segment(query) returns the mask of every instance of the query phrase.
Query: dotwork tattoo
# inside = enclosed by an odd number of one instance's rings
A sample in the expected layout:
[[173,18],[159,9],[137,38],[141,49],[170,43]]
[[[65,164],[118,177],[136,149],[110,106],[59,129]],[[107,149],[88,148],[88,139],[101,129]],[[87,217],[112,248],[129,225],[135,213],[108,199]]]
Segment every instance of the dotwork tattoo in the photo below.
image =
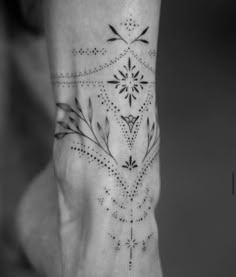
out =
[[[130,45],[136,42],[140,42],[142,43],[149,44],[149,41],[144,38],[144,36],[147,32],[149,28],[149,26],[144,29],[139,35],[131,40],[127,41],[112,25],[109,25],[109,27],[112,32],[114,36],[110,38],[107,40],[108,42],[123,41],[125,44]],[[131,37],[130,32],[134,30],[134,25],[137,26],[136,24],[130,21],[130,24],[129,22],[127,26],[126,24],[126,30],[130,31],[129,32],[128,36]]]
[[[89,97],[87,120],[84,114],[80,104],[77,98],[75,98],[75,108],[73,109],[70,105],[63,103],[57,103],[57,107],[61,109],[66,113],[67,113],[69,118],[67,122],[63,121],[56,122],[62,127],[63,131],[55,134],[55,138],[60,139],[64,138],[67,135],[76,134],[89,140],[94,143],[107,154],[116,162],[115,158],[113,156],[110,151],[109,146],[109,139],[110,127],[108,118],[106,117],[104,126],[105,124],[104,130],[99,122],[97,122],[97,127],[100,137],[103,141],[103,145],[98,139],[95,133],[93,125],[93,109],[91,100]],[[91,133],[91,136],[84,133],[78,123],[79,122],[75,119],[78,118],[87,125]]]
[[128,64],[123,66],[125,70],[123,71],[118,69],[119,75],[114,75],[114,80],[108,81],[109,84],[114,84],[116,89],[119,89],[119,94],[124,93],[125,93],[125,99],[128,99],[130,107],[132,106],[132,99],[136,101],[136,96],[135,94],[141,92],[139,91],[144,89],[144,86],[148,84],[148,82],[143,79],[145,75],[141,75],[139,70],[134,70],[136,69],[136,65],[132,65],[131,60],[132,59],[128,58]]
[[128,161],[126,161],[124,165],[121,166],[124,168],[126,168],[130,170],[131,171],[133,169],[138,167],[138,166],[135,160],[132,159],[132,156],[130,156]]
[[156,57],[157,53],[156,50],[152,49],[154,50],[149,50],[148,53],[149,56],[152,57]]
[[[57,73],[52,75],[52,82],[55,86],[67,89],[73,87],[72,91],[81,88],[87,88],[88,93],[93,90],[97,98],[86,97],[86,105],[82,108],[79,98],[75,98],[69,103],[57,103],[57,108],[64,112],[63,120],[57,122],[58,127],[55,136],[56,140],[61,140],[73,134],[73,141],[70,146],[70,150],[81,159],[101,170],[110,178],[103,186],[100,194],[96,196],[96,201],[105,215],[110,217],[114,224],[121,223],[125,225],[128,232],[122,239],[115,229],[111,229],[107,234],[115,251],[126,251],[128,261],[127,268],[130,272],[134,266],[134,256],[145,252],[151,245],[150,240],[155,238],[153,232],[139,235],[137,227],[147,220],[154,208],[153,190],[149,183],[147,176],[154,163],[158,159],[160,138],[159,127],[155,118],[149,111],[150,107],[154,107],[154,100],[153,79],[146,79],[150,72],[153,77],[156,69],[150,64],[157,51],[149,47],[149,26],[140,26],[131,14],[118,25],[112,24],[107,25],[112,36],[104,38],[105,47],[100,48],[96,47],[72,49],[72,54],[80,59],[94,59],[94,56],[101,56],[96,61],[101,64],[88,63],[88,67],[76,72]],[[124,146],[128,149],[123,158],[117,156],[109,141],[119,134],[123,135]],[[109,60],[105,56],[111,50],[113,43],[121,43],[124,47],[118,55],[114,56]],[[145,134],[143,148],[133,152],[137,136],[141,129]],[[96,102],[103,108],[104,116],[100,119],[96,120]],[[148,58],[149,62],[136,50],[135,45],[143,48]],[[108,71],[105,77],[99,77],[104,70]],[[117,135],[112,131],[117,130]],[[112,72],[110,75],[108,68]]]
[[130,133],[132,133],[134,127],[136,122],[139,118],[139,116],[136,116],[136,117],[130,114],[131,115],[125,116],[121,116],[121,118],[125,121],[129,128]]
[[129,37],[131,36],[132,32],[140,26],[136,21],[135,18],[134,20],[131,13],[128,19],[127,17],[122,23],[121,21],[120,26],[124,26],[126,31],[127,31]]
[[56,86],[61,86],[62,88],[66,87],[69,88],[73,88],[79,86],[83,88],[84,87],[88,87],[90,88],[95,87],[93,88],[102,86],[104,82],[102,81],[92,81],[88,80],[90,81],[55,81],[54,84]]
[[71,80],[75,80],[75,79],[88,76],[93,75],[113,66],[126,56],[129,54],[137,61],[146,68],[153,73],[155,73],[155,69],[137,53],[129,47],[126,47],[120,54],[114,58],[110,59],[110,61],[93,67],[94,68],[90,68],[83,71],[74,72],[70,73],[69,72],[63,73],[55,73],[51,75],[51,79],[53,84],[57,84],[59,83],[58,79],[61,82]]
[[121,109],[116,106],[107,93],[102,93],[98,95],[99,100],[100,98],[101,104],[106,106],[106,112],[112,112],[114,116],[116,121],[119,125],[121,129],[123,135],[127,143],[130,151],[133,147],[141,126],[145,112],[148,112],[149,108],[152,103],[153,99],[153,95],[151,91],[151,89],[148,93],[144,102],[139,108],[138,110],[139,116],[137,116],[135,121],[130,122],[131,118],[131,117],[121,115]]
[[95,56],[99,54],[103,55],[104,56],[107,52],[108,51],[104,48],[100,49],[97,49],[96,47],[92,49],[87,48],[85,49],[81,48],[77,49],[74,48],[72,51],[72,52],[74,56],[81,55],[79,56],[85,55],[89,56],[91,55],[95,55]]

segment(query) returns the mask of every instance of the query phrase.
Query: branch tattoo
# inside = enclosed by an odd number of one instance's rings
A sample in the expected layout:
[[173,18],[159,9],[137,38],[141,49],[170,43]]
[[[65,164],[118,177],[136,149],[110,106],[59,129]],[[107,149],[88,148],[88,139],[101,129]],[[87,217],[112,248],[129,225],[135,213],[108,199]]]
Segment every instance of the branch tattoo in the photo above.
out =
[[[78,86],[93,89],[97,94],[97,99],[88,97],[86,105],[82,105],[79,98],[74,98],[71,103],[57,103],[57,108],[63,111],[65,115],[63,120],[57,122],[58,127],[55,137],[58,141],[72,134],[74,139],[70,149],[77,152],[79,158],[85,159],[90,163],[105,171],[107,175],[115,179],[115,193],[108,184],[104,185],[104,191],[97,197],[97,201],[107,215],[111,217],[114,223],[118,222],[126,225],[129,229],[129,237],[121,238],[112,230],[107,234],[116,253],[126,248],[128,261],[127,266],[128,270],[132,271],[134,267],[134,257],[137,251],[144,252],[152,245],[148,242],[155,236],[152,232],[143,237],[138,236],[136,227],[144,222],[148,217],[153,206],[152,191],[145,178],[159,154],[159,128],[155,117],[148,113],[150,106],[154,105],[154,81],[147,78],[147,71],[151,72],[151,77],[155,71],[151,63],[141,57],[135,50],[135,45],[142,46],[149,59],[156,56],[156,51],[152,48],[147,48],[149,44],[148,36],[149,26],[142,28],[130,14],[129,17],[123,20],[119,26],[108,25],[111,36],[105,40],[106,45],[102,48],[80,48],[72,50],[72,54],[80,59],[98,55],[105,58],[114,43],[122,43],[124,48],[119,55],[104,63],[78,72],[57,73],[52,75],[52,83],[63,88],[69,88]],[[120,131],[128,148],[127,156],[120,160],[112,151],[111,137],[114,128]],[[140,160],[132,150],[135,145],[140,127],[146,130],[146,141],[142,150],[143,156]],[[105,109],[105,118],[97,120],[95,105],[102,105]],[[114,75],[105,74],[105,78],[96,79],[96,75],[108,68],[113,68]],[[137,176],[131,184],[126,178],[130,173]]]

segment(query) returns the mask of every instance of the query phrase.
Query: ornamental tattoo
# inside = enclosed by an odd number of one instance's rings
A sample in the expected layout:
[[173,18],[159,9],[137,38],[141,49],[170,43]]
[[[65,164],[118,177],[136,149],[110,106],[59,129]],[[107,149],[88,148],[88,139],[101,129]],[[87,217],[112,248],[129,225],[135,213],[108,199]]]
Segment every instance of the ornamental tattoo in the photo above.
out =
[[[110,130],[109,121],[107,117],[105,118],[104,129],[98,121],[97,124],[97,130],[100,137],[100,141],[99,141],[94,129],[93,122],[93,109],[91,100],[89,97],[87,119],[85,116],[82,109],[80,104],[77,98],[75,98],[75,106],[73,109],[70,105],[63,103],[57,103],[57,107],[63,110],[68,116],[67,121],[60,121],[56,122],[62,127],[62,131],[55,134],[55,138],[60,139],[64,138],[67,135],[76,134],[89,140],[95,144],[103,151],[107,154],[115,161],[116,161],[110,151],[109,146],[109,136]],[[78,123],[78,118],[86,125],[87,125],[91,133],[89,134],[84,133]]]
[[144,75],[141,75],[139,70],[136,70],[136,65],[132,65],[131,60],[131,58],[128,58],[128,64],[123,66],[124,70],[118,70],[119,75],[114,75],[114,79],[110,81],[107,82],[110,84],[114,84],[116,89],[119,89],[119,94],[120,94],[124,93],[125,97],[129,102],[129,105],[132,106],[132,100],[136,100],[137,95],[140,91],[144,89],[144,86],[148,84],[148,82],[144,80]]
[[[110,37],[104,39],[105,47],[75,48],[71,51],[75,59],[92,59],[96,56],[101,56],[97,61],[101,64],[89,63],[82,71],[58,73],[52,75],[52,83],[59,88],[69,91],[82,88],[94,93],[97,97],[86,97],[87,104],[82,108],[79,98],[75,98],[69,103],[57,103],[57,108],[64,112],[63,120],[57,122],[58,127],[54,137],[59,141],[73,135],[73,141],[69,150],[76,152],[80,159],[84,159],[90,164],[96,167],[115,180],[114,184],[105,183],[103,189],[96,199],[97,203],[106,215],[110,217],[114,224],[119,223],[124,224],[128,228],[127,236],[120,238],[115,229],[107,233],[108,237],[115,252],[127,251],[127,268],[130,272],[135,267],[134,258],[138,253],[144,253],[151,245],[150,240],[154,238],[154,233],[148,233],[140,238],[137,227],[147,220],[153,207],[153,191],[146,178],[159,154],[159,144],[160,138],[159,127],[155,118],[149,111],[150,107],[154,107],[154,75],[155,71],[151,59],[156,56],[156,49],[147,48],[150,43],[149,26],[141,26],[131,14],[118,25],[109,24]],[[116,156],[111,143],[112,137],[120,134],[127,150],[122,158]],[[141,128],[145,133],[143,148],[134,153],[133,148]],[[119,54],[114,55],[110,60],[106,59],[114,43],[121,43],[124,47]],[[95,107],[100,104],[105,115],[97,120]],[[147,55],[147,60],[136,52],[135,45],[140,45]],[[100,73],[106,70],[109,72],[102,77]],[[143,153],[140,159],[136,153],[138,152]],[[152,75],[152,80],[146,77]],[[115,129],[118,134],[113,134]]]

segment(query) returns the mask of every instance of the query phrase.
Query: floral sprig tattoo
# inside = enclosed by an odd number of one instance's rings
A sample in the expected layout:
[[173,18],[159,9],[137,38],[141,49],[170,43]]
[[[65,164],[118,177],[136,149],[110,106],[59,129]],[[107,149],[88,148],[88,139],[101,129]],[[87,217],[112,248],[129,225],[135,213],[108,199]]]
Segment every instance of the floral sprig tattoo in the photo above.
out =
[[[146,126],[147,130],[147,147],[146,152],[142,161],[143,162],[144,162],[148,155],[154,147],[156,145],[157,145],[160,138],[159,133],[159,129],[157,125],[156,127],[155,121],[150,129],[150,122],[148,117],[147,120]],[[155,135],[154,133],[155,131]]]
[[[75,109],[68,104],[62,103],[56,103],[57,107],[61,109],[68,114],[68,118],[67,122],[63,121],[56,122],[63,128],[63,131],[56,133],[55,136],[56,139],[63,139],[67,135],[76,134],[87,139],[91,141],[104,151],[108,155],[117,163],[116,159],[115,159],[110,150],[109,146],[109,142],[110,126],[109,121],[107,117],[105,119],[105,125],[104,130],[99,122],[97,122],[97,127],[100,137],[103,142],[103,146],[97,136],[94,130],[93,123],[93,109],[91,100],[89,97],[88,105],[88,109],[87,120],[84,114],[80,104],[77,98],[75,98]],[[84,133],[81,129],[78,123],[78,119],[85,123],[89,129],[91,134],[89,135]]]

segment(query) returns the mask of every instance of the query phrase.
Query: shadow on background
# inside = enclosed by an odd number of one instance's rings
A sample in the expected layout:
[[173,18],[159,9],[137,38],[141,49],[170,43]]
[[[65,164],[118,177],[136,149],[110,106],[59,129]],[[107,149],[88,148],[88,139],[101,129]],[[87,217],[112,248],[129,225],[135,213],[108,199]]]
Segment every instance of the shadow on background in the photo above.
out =
[[[235,255],[235,213],[236,197],[231,194],[231,172],[236,169],[235,147],[236,137],[235,55],[236,43],[236,6],[231,1],[221,0],[195,1],[191,0],[164,0],[162,4],[158,61],[158,86],[157,95],[162,138],[161,145],[161,162],[162,190],[160,202],[157,211],[160,234],[160,248],[165,277],[209,277],[236,276],[234,260]],[[18,244],[12,219],[19,199],[32,179],[50,159],[53,125],[51,121],[53,110],[44,38],[37,26],[32,26],[27,22],[23,22],[13,13],[14,9],[12,5],[5,15],[7,24],[6,29],[7,36],[0,32],[2,37],[0,56],[6,63],[6,70],[1,70],[0,114],[1,122],[1,151],[0,172],[1,176],[0,207],[0,277],[33,276],[32,270],[25,260]]]

